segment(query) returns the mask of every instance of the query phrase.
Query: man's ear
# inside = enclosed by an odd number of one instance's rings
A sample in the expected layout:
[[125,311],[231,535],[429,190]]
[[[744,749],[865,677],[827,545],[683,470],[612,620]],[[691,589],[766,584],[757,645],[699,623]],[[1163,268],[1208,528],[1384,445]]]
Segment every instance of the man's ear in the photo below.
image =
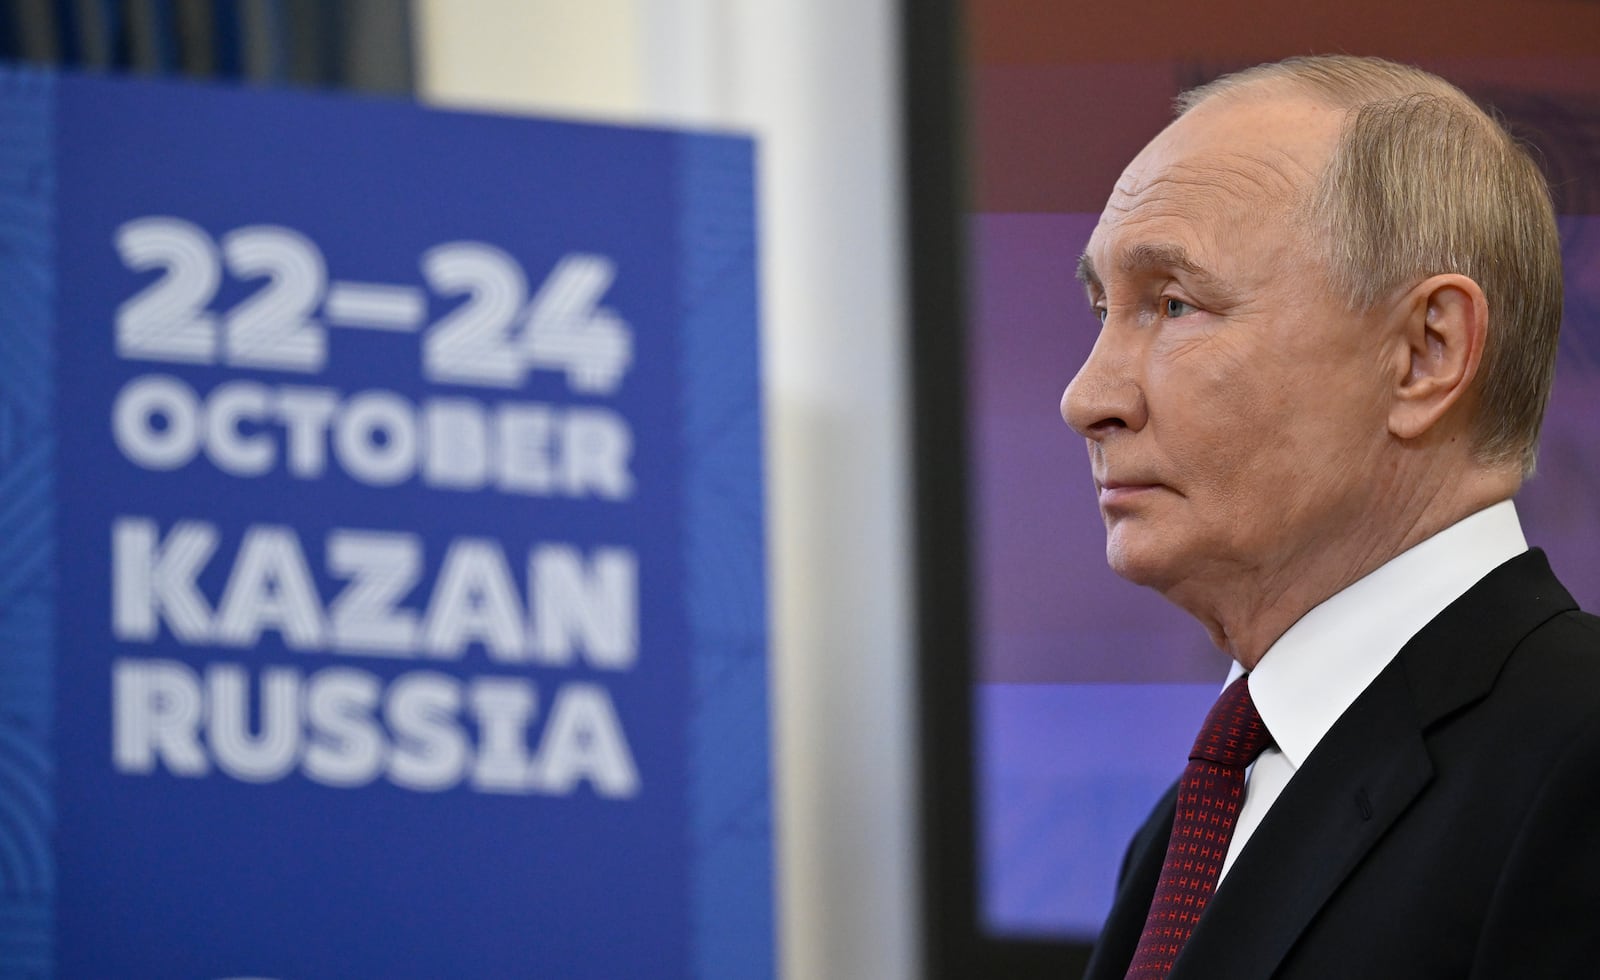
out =
[[1466,396],[1479,369],[1487,337],[1488,309],[1482,290],[1474,280],[1460,274],[1442,274],[1428,278],[1406,293],[1394,309],[1400,319],[1395,364],[1397,368],[1388,421],[1390,432],[1402,439],[1415,439],[1429,432]]

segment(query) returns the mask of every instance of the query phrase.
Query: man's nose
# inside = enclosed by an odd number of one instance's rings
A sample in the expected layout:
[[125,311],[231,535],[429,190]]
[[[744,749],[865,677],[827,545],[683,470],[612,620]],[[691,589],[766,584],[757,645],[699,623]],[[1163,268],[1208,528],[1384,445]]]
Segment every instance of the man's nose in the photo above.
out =
[[1147,420],[1147,407],[1137,370],[1138,356],[1117,328],[1108,325],[1101,332],[1089,356],[1064,391],[1061,403],[1061,414],[1067,424],[1085,438],[1099,440],[1116,431],[1141,429]]

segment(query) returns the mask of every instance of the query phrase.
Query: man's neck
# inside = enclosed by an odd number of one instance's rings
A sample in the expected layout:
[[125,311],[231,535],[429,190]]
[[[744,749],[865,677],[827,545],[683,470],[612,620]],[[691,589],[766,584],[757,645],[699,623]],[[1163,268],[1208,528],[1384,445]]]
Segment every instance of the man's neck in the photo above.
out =
[[1520,475],[1509,468],[1476,468],[1452,481],[1412,482],[1430,490],[1389,498],[1389,521],[1378,521],[1378,514],[1367,514],[1343,531],[1286,551],[1246,581],[1210,582],[1187,581],[1166,592],[1166,596],[1204,624],[1216,646],[1247,669],[1252,669],[1274,642],[1307,612],[1406,551],[1466,517],[1513,495],[1520,485]]

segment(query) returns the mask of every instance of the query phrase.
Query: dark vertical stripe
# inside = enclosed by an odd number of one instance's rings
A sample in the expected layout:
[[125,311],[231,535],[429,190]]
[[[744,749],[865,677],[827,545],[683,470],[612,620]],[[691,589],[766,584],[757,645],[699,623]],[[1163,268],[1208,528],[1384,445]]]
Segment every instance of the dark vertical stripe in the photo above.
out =
[[80,19],[75,0],[55,0],[54,7],[57,51],[62,65],[77,65],[82,63],[83,52],[82,39],[80,35]]
[[215,0],[210,6],[211,14],[212,64],[215,75],[221,78],[236,79],[243,76],[243,42],[237,0]]

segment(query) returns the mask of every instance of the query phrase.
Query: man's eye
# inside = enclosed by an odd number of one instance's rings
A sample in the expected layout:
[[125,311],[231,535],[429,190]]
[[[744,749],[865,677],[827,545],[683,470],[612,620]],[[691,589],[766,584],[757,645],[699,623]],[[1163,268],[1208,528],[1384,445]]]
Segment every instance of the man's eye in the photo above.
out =
[[1107,319],[1108,313],[1107,308],[1100,306],[1095,306],[1092,310],[1093,314],[1098,322],[1103,326]]
[[1176,318],[1184,316],[1196,311],[1195,307],[1178,299],[1169,297],[1163,300],[1163,307],[1164,315],[1171,318]]

